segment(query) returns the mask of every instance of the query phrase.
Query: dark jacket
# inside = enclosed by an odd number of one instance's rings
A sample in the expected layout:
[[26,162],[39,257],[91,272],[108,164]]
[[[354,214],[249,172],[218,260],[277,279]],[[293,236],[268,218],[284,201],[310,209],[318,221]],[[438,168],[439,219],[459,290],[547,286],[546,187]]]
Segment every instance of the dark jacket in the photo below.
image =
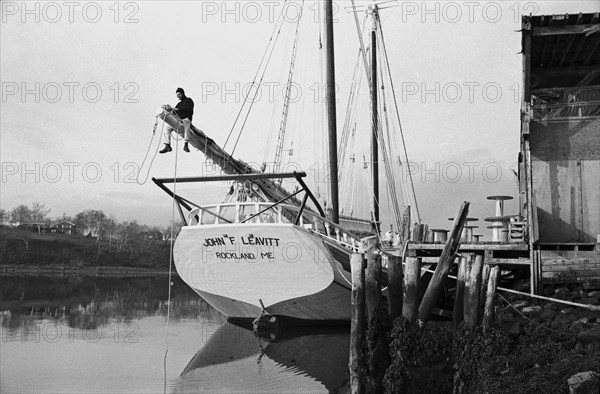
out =
[[175,113],[182,119],[184,119],[188,118],[191,123],[193,114],[194,103],[192,99],[186,96],[187,97],[183,97],[181,101],[176,105],[175,109]]

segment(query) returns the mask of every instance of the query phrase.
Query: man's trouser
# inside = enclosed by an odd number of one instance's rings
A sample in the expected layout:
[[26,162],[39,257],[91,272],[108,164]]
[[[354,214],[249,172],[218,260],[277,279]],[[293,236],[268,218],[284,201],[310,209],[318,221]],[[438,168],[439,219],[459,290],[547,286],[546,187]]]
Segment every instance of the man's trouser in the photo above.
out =
[[[184,141],[187,142],[189,141],[189,136],[191,128],[191,121],[187,118],[183,119],[182,119],[184,130]],[[165,143],[170,144],[171,142],[171,133],[175,131],[172,127],[168,127],[164,133],[165,137]]]

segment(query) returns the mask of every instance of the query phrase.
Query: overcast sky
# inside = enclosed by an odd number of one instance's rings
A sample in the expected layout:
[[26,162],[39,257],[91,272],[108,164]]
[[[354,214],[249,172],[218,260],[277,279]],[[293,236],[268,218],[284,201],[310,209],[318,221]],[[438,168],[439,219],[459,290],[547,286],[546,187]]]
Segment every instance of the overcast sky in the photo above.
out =
[[[271,1],[245,1],[24,2],[3,1],[0,43],[2,88],[0,150],[2,164],[1,207],[8,210],[21,203],[41,202],[52,209],[51,216],[73,215],[85,209],[101,209],[121,220],[135,220],[148,224],[166,224],[171,216],[171,200],[144,176],[166,177],[174,175],[175,154],[159,155],[148,168],[157,146],[161,123],[154,139],[152,132],[157,108],[166,103],[176,104],[175,89],[181,85],[196,104],[194,123],[223,146],[243,99],[243,88],[252,81],[283,3]],[[447,220],[463,200],[472,201],[471,215],[480,218],[493,215],[493,206],[484,196],[495,194],[518,195],[512,172],[519,149],[519,110],[521,95],[520,17],[525,14],[556,14],[600,11],[599,1],[398,2],[399,6],[381,11],[387,48],[400,103],[400,112],[410,161],[415,163],[415,186],[423,220],[435,227],[448,226]],[[315,102],[321,103],[318,42],[320,2],[306,0],[297,63],[299,101],[290,120],[294,154],[285,160],[319,160],[316,153],[323,150],[316,132],[323,118],[315,118]],[[273,53],[271,72],[265,78],[275,94],[264,88],[233,156],[260,163],[274,151],[265,152],[274,105],[280,104],[288,66],[282,51]],[[354,17],[344,9],[351,1],[336,2],[336,64],[339,89],[338,125],[341,130],[358,46]],[[177,171],[181,177],[202,174],[205,157],[199,152],[183,154],[180,147]],[[297,5],[288,6],[280,42],[289,54]],[[203,190],[199,200],[206,203],[222,200],[225,185],[215,185]],[[137,183],[135,176],[149,148],[149,155]],[[515,211],[518,205],[508,203],[508,211]]]

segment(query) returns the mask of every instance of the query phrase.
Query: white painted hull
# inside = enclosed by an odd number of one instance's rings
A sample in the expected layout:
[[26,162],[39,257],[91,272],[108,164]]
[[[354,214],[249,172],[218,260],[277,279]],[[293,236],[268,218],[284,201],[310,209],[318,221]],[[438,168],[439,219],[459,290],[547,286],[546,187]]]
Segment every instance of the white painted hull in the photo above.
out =
[[254,319],[260,315],[264,307],[266,313],[287,318],[316,321],[341,321],[350,319],[350,273],[343,270],[342,265],[334,259],[327,247],[318,236],[298,226],[284,223],[263,223],[259,224],[228,224],[189,226],[183,228],[175,243],[174,258],[178,273],[185,282],[216,309],[229,318],[242,319]]

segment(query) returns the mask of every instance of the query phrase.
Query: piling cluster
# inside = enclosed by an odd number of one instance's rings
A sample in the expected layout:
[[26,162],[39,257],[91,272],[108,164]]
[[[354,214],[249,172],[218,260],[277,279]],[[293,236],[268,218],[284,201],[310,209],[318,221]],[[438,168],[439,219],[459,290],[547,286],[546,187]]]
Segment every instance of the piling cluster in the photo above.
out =
[[[512,301],[521,296],[498,296],[496,292],[501,271],[496,259],[486,263],[484,255],[472,253],[458,254],[464,227],[467,222],[469,203],[465,202],[459,208],[436,267],[428,281],[423,281],[421,258],[410,254],[408,242],[422,242],[427,233],[419,224],[410,232],[410,208],[405,210],[401,235],[403,248],[395,251],[375,251],[376,239],[363,240],[362,248],[350,258],[353,282],[350,363],[350,386],[353,393],[451,392],[456,393],[478,392],[484,386],[490,388],[495,384],[495,378],[507,373],[517,373],[518,369],[501,365],[518,364],[518,358],[515,354],[518,335],[545,328],[560,327],[558,322],[564,322],[572,334],[590,338],[600,334],[590,330],[600,319],[589,314],[574,319],[570,313],[572,308],[560,307],[551,302],[536,306],[535,302],[521,303],[512,308]],[[438,302],[450,288],[454,295],[453,311],[450,315],[438,309]],[[584,299],[593,304],[598,302],[598,293],[579,293],[578,301]],[[387,274],[387,300],[381,296],[383,271]],[[457,279],[448,286],[447,279],[455,263],[457,267]],[[537,355],[536,349],[524,347],[520,351]],[[591,371],[600,370],[600,360],[598,364],[590,363]],[[600,343],[599,337],[579,346]],[[530,326],[524,323],[520,318],[532,318]],[[593,348],[584,356],[593,358]],[[556,296],[564,296],[564,290],[558,290]],[[438,319],[439,315],[445,316],[445,322]],[[382,270],[382,260],[387,270]],[[564,349],[561,344],[554,349]]]

